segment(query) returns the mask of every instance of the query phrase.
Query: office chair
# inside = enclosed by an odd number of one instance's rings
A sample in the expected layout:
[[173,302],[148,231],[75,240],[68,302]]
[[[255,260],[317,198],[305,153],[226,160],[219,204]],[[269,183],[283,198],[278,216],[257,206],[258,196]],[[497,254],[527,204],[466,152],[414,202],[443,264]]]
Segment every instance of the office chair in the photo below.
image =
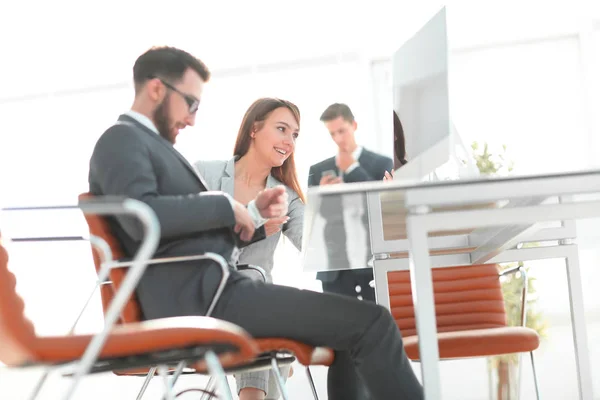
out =
[[[433,268],[432,273],[440,359],[449,359],[494,356],[506,354],[529,352],[531,361],[537,398],[539,399],[539,391],[534,359],[533,351],[539,347],[540,339],[536,331],[526,327],[526,316],[527,278],[526,271],[521,267],[512,268],[499,273],[498,265],[492,264],[453,267]],[[389,271],[388,276],[390,310],[403,335],[403,340],[408,357],[412,360],[419,360],[418,336],[416,329],[410,277],[410,271]],[[520,272],[523,282],[521,305],[521,326],[507,326],[504,299],[499,278]]]
[[[145,237],[119,292],[115,296],[107,310],[104,329],[96,335],[73,335],[41,337],[36,335],[34,326],[24,315],[24,302],[16,291],[16,277],[8,270],[8,254],[0,241],[0,360],[9,367],[43,366],[52,370],[65,365],[74,367],[73,380],[64,398],[71,398],[80,380],[87,374],[118,369],[128,369],[156,365],[165,382],[165,397],[173,399],[172,384],[168,380],[166,374],[168,366],[192,362],[199,362],[219,379],[220,386],[227,392],[227,382],[220,363],[227,365],[254,358],[258,353],[258,347],[248,333],[236,325],[207,317],[183,317],[159,319],[114,327],[112,317],[117,315],[145,269],[147,260],[155,251],[160,235],[157,219],[150,208],[143,203],[128,199],[116,202],[84,204],[79,206],[85,214],[93,212],[101,214],[116,213],[137,215],[147,228]],[[76,208],[59,206],[4,209],[4,211]],[[38,396],[47,375],[46,373],[35,386],[31,399]],[[226,394],[227,398],[231,399],[231,393]]]
[[[283,338],[254,339],[259,349],[260,355],[249,361],[241,362],[237,365],[228,365],[223,367],[226,373],[237,373],[271,368],[277,379],[277,384],[283,399],[289,399],[279,370],[279,366],[288,365],[297,359],[305,368],[313,396],[318,400],[317,394],[309,367],[313,365],[319,365],[328,366],[332,364],[334,357],[333,349],[309,346],[303,343]],[[106,313],[105,305],[111,302],[115,292],[119,289],[130,262],[120,262],[102,263],[102,254],[93,248],[94,265],[99,276],[108,273],[110,282],[101,286],[101,294],[104,309]],[[114,259],[122,259],[124,255],[121,245],[113,235],[107,222],[100,216],[89,214],[85,216],[91,235],[106,242]],[[138,301],[133,292],[121,314],[118,323],[132,323],[139,322],[142,318]],[[221,282],[209,308],[207,315],[212,312],[225,286],[229,273],[229,267],[224,259],[216,260],[221,269]],[[146,378],[138,395],[137,400],[141,399],[150,381],[155,374],[155,368],[148,370],[140,370],[134,371],[136,375],[145,374]],[[208,258],[204,255],[149,260],[149,264],[165,262],[198,260]],[[258,266],[241,265],[237,269],[251,269],[260,273],[264,280],[264,274]],[[79,196],[80,201],[88,201],[95,197],[89,193],[84,193]],[[183,371],[183,367],[174,372],[173,385]],[[192,372],[205,373],[206,369],[192,366]],[[209,387],[215,382],[212,378],[209,382]],[[122,370],[114,373],[123,374]]]

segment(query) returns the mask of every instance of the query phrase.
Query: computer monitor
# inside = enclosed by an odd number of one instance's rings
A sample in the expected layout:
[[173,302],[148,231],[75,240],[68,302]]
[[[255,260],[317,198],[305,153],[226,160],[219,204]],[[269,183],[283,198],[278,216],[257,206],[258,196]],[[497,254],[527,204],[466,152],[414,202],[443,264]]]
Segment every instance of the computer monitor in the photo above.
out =
[[[394,137],[394,179],[421,181],[449,160],[451,156],[452,141],[449,96],[448,73],[448,45],[445,6],[394,53],[392,63],[393,95],[393,109],[398,118],[404,136],[406,152],[405,165],[398,155],[398,138]],[[395,136],[399,130],[396,121]]]

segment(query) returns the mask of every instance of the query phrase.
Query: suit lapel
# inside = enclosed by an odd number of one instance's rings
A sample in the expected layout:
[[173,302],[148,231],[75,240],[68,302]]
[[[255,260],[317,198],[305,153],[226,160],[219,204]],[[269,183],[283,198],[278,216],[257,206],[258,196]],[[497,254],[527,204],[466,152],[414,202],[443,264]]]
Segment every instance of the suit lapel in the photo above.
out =
[[[235,162],[237,161],[237,157],[232,157],[227,163],[223,174],[220,180],[220,190],[234,196],[235,174]],[[273,188],[281,183],[270,174],[267,179],[266,184],[266,188]]]
[[330,158],[327,164],[327,169],[337,169],[336,160],[336,156]]
[[199,173],[187,160],[183,155],[176,150],[172,144],[158,134],[136,120],[132,118],[127,115],[122,115],[119,117],[119,121],[129,122],[134,124],[135,126],[149,134],[152,138],[160,143],[164,147],[169,151],[176,155],[179,159],[190,172],[197,178],[206,191],[208,189],[208,185],[204,179]]
[[270,174],[267,179],[266,186],[266,188],[272,188],[276,186],[281,184],[279,181]]
[[371,171],[371,168],[373,159],[369,153],[364,147],[363,149],[360,156],[358,161],[365,170],[370,171]]
[[233,196],[234,194],[234,189],[235,167],[235,157],[227,162],[224,173],[221,178],[220,183],[220,190]]
[[[338,168],[336,164],[336,156],[335,156],[326,160],[326,161],[323,166],[323,168],[318,172],[321,174],[326,171],[329,170],[333,170],[340,174],[340,170]],[[321,177],[320,175],[317,180],[320,181]]]

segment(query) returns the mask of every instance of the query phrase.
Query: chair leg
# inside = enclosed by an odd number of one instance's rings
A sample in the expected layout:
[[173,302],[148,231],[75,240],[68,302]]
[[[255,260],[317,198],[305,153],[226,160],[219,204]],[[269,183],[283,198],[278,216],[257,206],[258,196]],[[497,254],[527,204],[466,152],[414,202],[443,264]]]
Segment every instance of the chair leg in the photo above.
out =
[[160,365],[159,367],[158,365],[158,370],[159,374],[164,382],[165,390],[164,398],[167,400],[175,400],[175,396],[172,389],[171,381],[169,380],[168,371],[168,367],[164,365]]
[[285,383],[282,376],[278,366],[276,354],[271,359],[272,370],[277,380],[276,382],[283,400],[289,400],[289,398],[285,385]]
[[153,365],[150,369],[138,394],[136,398],[136,400],[141,400],[151,380],[154,376],[156,372],[157,367]]
[[534,385],[535,385],[536,397],[537,400],[540,400],[539,385],[538,386],[537,372],[536,372],[534,356],[533,351],[531,351],[530,354],[531,361],[533,373]]
[[186,362],[183,361],[178,364],[176,369],[173,374],[171,381],[171,385],[174,387],[178,379],[181,375],[182,374],[184,369],[186,366]]
[[[206,386],[206,391],[209,392],[213,390],[213,388],[215,381],[213,376],[211,376],[210,375],[209,380]],[[201,400],[209,400],[211,399],[206,396],[210,396],[206,393],[203,393],[200,399]]]
[[518,367],[517,376],[517,395],[516,400],[520,400],[521,398],[522,384],[523,378],[522,380],[523,360],[522,353],[517,353],[518,360],[517,369]]
[[[186,361],[181,361],[177,366],[176,370],[174,372],[170,381],[170,387],[174,390],[176,382],[181,375],[186,365]],[[163,397],[163,400],[165,400],[165,397]],[[177,397],[177,395],[174,396]]]
[[40,392],[50,373],[50,368],[46,368],[43,374],[38,381],[32,393],[29,398],[31,400],[35,400],[35,399],[38,395]]
[[306,366],[306,372],[311,389],[315,400],[319,400],[318,396],[314,382],[309,366]]
[[220,363],[218,358],[214,352],[209,351],[205,354],[205,358],[210,375],[214,377],[218,385],[223,392],[223,398],[226,400],[233,400],[232,394],[228,384],[227,378]]

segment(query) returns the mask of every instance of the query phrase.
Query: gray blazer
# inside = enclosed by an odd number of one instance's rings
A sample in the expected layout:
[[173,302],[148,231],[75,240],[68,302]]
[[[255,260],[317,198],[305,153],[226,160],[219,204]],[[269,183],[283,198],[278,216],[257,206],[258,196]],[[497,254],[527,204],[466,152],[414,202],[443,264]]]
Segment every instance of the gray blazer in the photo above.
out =
[[[272,281],[271,272],[273,268],[273,259],[274,253],[282,232],[294,244],[297,249],[301,250],[304,210],[304,205],[296,192],[288,187],[287,191],[289,198],[288,222],[282,226],[282,230],[258,242],[249,245],[243,248],[239,260],[241,264],[251,264],[259,266],[266,270],[268,282]],[[200,175],[202,175],[206,180],[209,190],[219,190],[234,196],[234,190],[235,164],[236,159],[235,157],[227,161],[198,161],[194,164]],[[283,184],[270,174],[266,185],[268,188]]]
[[[145,202],[155,211],[161,226],[161,239],[156,255],[162,257],[193,255],[209,251],[217,253],[229,260],[235,247],[244,245],[234,232],[235,218],[230,202],[223,194],[207,193],[207,184],[187,160],[166,140],[129,116],[122,115],[117,122],[102,135],[96,144],[90,161],[89,178],[89,191],[96,195],[109,195],[133,198]],[[145,318],[150,319],[175,316],[204,315],[220,281],[221,271],[212,262],[195,262],[158,264],[148,267],[137,288],[137,295]],[[126,256],[132,257],[139,247],[142,236],[142,227],[133,217],[118,217],[108,221],[112,232],[120,243]],[[253,240],[265,238],[264,229],[258,229]],[[230,279],[245,279],[238,274]]]

